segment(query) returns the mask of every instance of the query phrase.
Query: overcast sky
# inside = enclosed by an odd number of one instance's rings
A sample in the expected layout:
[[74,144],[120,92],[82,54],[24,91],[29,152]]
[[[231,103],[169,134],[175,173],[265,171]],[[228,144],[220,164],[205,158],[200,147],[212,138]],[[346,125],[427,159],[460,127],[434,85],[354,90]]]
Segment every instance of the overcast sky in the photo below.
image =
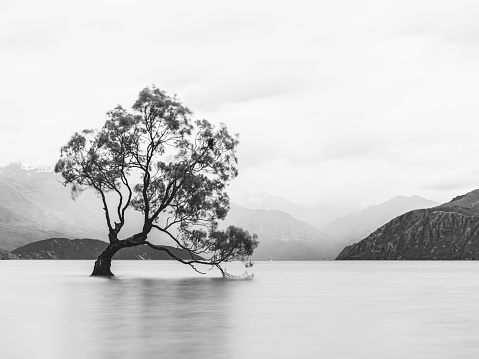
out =
[[0,0],[0,166],[17,161],[53,167],[60,149],[77,130],[102,127],[106,112],[118,104],[130,107],[141,89],[151,84],[179,97],[200,118],[226,123],[231,131],[240,133],[240,175],[230,187],[230,196],[235,197],[245,192],[265,192],[303,203],[323,202],[372,204],[384,201],[396,195],[419,195],[442,202],[479,187],[479,1],[423,1],[417,0],[381,1],[263,1],[36,1]]

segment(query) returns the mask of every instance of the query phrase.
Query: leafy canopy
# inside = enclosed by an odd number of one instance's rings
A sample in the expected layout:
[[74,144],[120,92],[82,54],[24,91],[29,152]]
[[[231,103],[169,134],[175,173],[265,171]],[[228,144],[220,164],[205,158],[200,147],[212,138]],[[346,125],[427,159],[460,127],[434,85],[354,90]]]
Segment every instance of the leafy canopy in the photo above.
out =
[[[245,260],[250,257],[258,243],[255,236],[237,227],[230,227],[224,231],[218,230],[217,220],[224,219],[229,209],[229,198],[225,190],[230,181],[238,175],[236,151],[238,135],[231,135],[223,123],[217,128],[205,120],[191,121],[192,112],[180,102],[176,96],[172,97],[153,86],[141,91],[131,110],[119,106],[107,113],[106,122],[100,130],[85,130],[74,134],[70,140],[61,150],[61,157],[54,170],[63,175],[65,185],[72,184],[72,191],[79,191],[88,187],[93,188],[102,199],[110,242],[123,241],[128,245],[148,244],[154,248],[169,252],[166,247],[154,245],[146,240],[151,230],[158,230],[169,236],[179,247],[190,251],[192,259],[188,261],[181,260],[170,253],[176,259],[188,264],[201,263],[216,265],[224,261],[236,259]],[[129,206],[143,213],[143,225],[133,237],[120,240],[119,235],[126,220],[126,210]],[[106,198],[106,193],[112,193],[116,199],[114,207]],[[195,259],[194,253],[207,259]]]

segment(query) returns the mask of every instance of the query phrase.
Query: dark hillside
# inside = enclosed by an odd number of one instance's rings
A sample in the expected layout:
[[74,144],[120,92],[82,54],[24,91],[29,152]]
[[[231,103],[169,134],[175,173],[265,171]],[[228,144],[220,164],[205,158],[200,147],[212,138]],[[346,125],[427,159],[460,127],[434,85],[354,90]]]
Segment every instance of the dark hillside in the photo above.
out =
[[414,210],[396,218],[386,224],[358,243],[344,248],[336,259],[413,259],[417,260],[440,259],[444,260],[461,259],[479,259],[479,189],[465,195],[456,197],[452,201],[430,209]]
[[[98,255],[107,247],[107,243],[99,240],[91,239],[77,239],[71,240],[64,238],[53,238],[31,243],[16,249],[12,253],[21,259],[97,259]],[[155,250],[145,245],[135,247],[125,248],[119,251],[112,259],[132,260],[136,259],[145,260],[166,260],[171,259],[166,252]],[[177,248],[168,247],[173,253],[183,259],[191,258],[188,252]]]

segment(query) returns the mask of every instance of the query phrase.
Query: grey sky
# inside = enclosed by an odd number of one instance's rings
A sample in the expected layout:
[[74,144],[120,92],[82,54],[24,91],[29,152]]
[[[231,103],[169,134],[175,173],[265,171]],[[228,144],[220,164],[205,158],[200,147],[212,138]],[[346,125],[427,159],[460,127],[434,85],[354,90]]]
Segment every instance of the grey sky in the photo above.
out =
[[479,186],[479,142],[477,138],[479,106],[479,4],[475,1],[177,1],[0,1],[0,109],[0,164],[18,161],[52,166],[55,162],[61,147],[77,129],[101,127],[106,112],[118,104],[130,107],[141,89],[153,83],[170,93],[176,93],[197,117],[226,123],[231,131],[241,133],[240,175],[231,186],[232,197],[245,192],[266,192],[300,202],[345,202],[376,203],[397,195],[421,195],[442,202]]

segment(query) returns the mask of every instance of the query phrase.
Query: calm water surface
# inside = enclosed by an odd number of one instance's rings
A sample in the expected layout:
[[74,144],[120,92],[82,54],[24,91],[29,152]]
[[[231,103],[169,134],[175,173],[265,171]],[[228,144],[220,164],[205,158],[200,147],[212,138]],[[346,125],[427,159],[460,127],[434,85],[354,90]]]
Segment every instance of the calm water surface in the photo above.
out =
[[176,262],[156,261],[118,261],[113,264],[114,279],[89,278],[93,261],[0,261],[0,357],[6,358],[288,358],[479,358],[479,262],[255,262],[253,280],[223,280],[216,271],[203,276]]

